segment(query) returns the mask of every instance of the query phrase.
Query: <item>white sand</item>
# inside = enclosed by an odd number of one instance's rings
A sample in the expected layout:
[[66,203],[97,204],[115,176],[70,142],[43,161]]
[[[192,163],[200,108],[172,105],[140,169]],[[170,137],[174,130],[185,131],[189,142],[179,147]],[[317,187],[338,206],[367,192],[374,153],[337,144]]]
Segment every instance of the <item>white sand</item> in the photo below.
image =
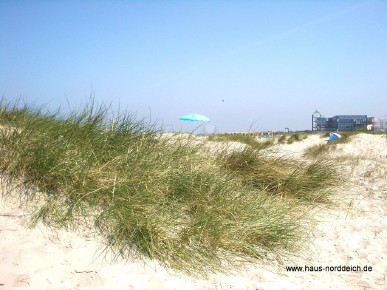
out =
[[[41,225],[33,229],[26,228],[23,223],[29,218],[25,209],[19,208],[18,203],[14,198],[1,198],[0,203],[0,289],[175,289],[387,289],[387,246],[386,198],[387,194],[387,137],[361,134],[348,144],[338,145],[337,152],[326,158],[353,156],[357,158],[356,166],[345,166],[343,170],[348,173],[348,184],[336,194],[344,201],[340,209],[326,209],[316,210],[316,218],[315,239],[310,246],[310,251],[305,253],[303,258],[299,258],[276,265],[262,265],[258,263],[231,275],[213,274],[207,279],[199,279],[175,273],[162,267],[156,262],[124,261],[112,262],[111,257],[100,255],[102,246],[94,236],[88,238],[63,230],[53,232]],[[346,265],[372,266],[372,271],[362,272],[287,272],[284,266],[305,266],[319,267]],[[299,157],[306,147],[326,142],[316,136],[312,136],[301,142],[278,146],[277,150],[287,153],[293,152]],[[4,193],[4,182],[1,187]]]

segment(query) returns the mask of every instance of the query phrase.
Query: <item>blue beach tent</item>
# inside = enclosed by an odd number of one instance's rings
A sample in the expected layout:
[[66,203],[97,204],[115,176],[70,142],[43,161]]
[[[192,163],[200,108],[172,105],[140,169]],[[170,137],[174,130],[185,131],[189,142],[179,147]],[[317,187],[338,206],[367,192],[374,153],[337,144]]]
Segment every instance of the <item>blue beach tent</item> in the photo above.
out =
[[333,142],[340,139],[341,138],[343,137],[339,134],[337,133],[330,133],[329,140],[328,142]]

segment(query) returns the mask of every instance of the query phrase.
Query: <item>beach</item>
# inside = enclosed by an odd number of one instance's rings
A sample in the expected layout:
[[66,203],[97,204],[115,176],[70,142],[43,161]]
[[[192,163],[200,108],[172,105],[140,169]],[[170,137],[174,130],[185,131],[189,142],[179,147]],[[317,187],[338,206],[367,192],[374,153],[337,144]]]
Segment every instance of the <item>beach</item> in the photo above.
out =
[[[329,207],[319,207],[314,210],[315,223],[311,231],[313,237],[305,252],[297,257],[282,260],[275,264],[255,263],[227,274],[211,273],[207,277],[199,278],[168,269],[156,261],[137,259],[122,260],[106,250],[98,235],[91,233],[81,233],[63,229],[53,230],[40,223],[34,228],[26,227],[31,214],[27,208],[22,207],[16,193],[10,194],[13,186],[1,178],[0,227],[0,289],[162,289],[386,289],[387,281],[387,221],[386,217],[387,177],[387,140],[385,135],[357,134],[348,143],[338,144],[333,152],[329,152],[325,157],[333,159],[342,164],[342,171],[346,177],[346,182],[332,196],[337,205]],[[304,140],[290,144],[275,144],[275,150],[280,153],[303,159],[303,153],[308,147],[326,143],[328,139],[317,135],[311,135]]]

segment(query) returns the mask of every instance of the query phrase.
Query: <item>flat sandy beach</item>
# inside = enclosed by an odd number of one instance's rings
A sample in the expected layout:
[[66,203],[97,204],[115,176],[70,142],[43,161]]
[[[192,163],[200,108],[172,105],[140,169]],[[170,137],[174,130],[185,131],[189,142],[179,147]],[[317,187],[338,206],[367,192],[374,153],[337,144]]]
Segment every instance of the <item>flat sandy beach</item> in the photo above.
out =
[[[387,289],[387,221],[386,217],[387,177],[387,140],[385,135],[358,134],[348,144],[338,144],[336,150],[325,156],[343,163],[342,169],[347,177],[347,183],[338,189],[333,198],[337,200],[337,206],[329,208],[319,208],[315,210],[315,226],[311,231],[314,238],[306,251],[299,257],[282,261],[274,265],[258,263],[229,274],[212,273],[206,278],[196,278],[164,268],[156,261],[146,261],[133,259],[128,261],[116,260],[107,252],[97,236],[78,234],[72,231],[61,230],[53,231],[41,224],[31,229],[25,226],[30,217],[28,209],[20,207],[18,200],[8,195],[12,185],[7,184],[1,179],[0,222],[0,289],[141,289]],[[326,139],[315,134],[302,141],[284,145],[276,145],[275,150],[284,154],[292,154],[297,158],[302,158],[304,150],[310,146],[326,143]],[[337,266],[360,267],[363,271],[339,271]],[[300,266],[303,271],[290,271],[285,268]]]

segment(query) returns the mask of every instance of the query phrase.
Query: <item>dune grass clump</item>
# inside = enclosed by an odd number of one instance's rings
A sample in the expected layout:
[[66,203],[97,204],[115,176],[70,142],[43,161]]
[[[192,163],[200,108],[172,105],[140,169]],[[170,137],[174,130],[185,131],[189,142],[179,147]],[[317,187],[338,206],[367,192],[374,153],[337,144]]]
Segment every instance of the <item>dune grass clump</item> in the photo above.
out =
[[272,140],[268,140],[264,142],[260,142],[256,140],[256,138],[251,136],[240,134],[218,134],[216,135],[211,135],[208,137],[208,141],[227,142],[237,142],[245,144],[256,150],[259,150],[267,148],[274,144]]
[[[300,205],[292,200],[287,201],[269,193],[281,185],[275,183],[277,173],[272,170],[282,170],[280,164],[265,167],[273,181],[264,186],[260,185],[258,177],[264,174],[257,171],[259,160],[255,161],[253,153],[244,152],[250,163],[241,166],[240,171],[251,180],[247,183],[235,173],[237,160],[232,154],[224,167],[220,166],[217,159],[203,154],[198,146],[183,143],[176,139],[160,138],[161,134],[155,127],[136,120],[128,113],[109,119],[108,109],[102,106],[96,107],[91,104],[79,112],[73,112],[64,117],[57,112],[51,114],[27,105],[20,107],[2,103],[0,111],[0,124],[13,130],[0,130],[0,172],[10,178],[22,179],[26,185],[45,195],[33,214],[33,223],[40,221],[55,227],[94,227],[105,240],[108,247],[123,257],[134,254],[156,259],[169,266],[191,273],[203,273],[208,270],[224,270],[224,261],[264,259],[271,255],[285,251],[291,253],[300,247],[306,232],[303,228],[305,212],[299,209]],[[32,194],[28,200],[33,202],[39,196]],[[300,174],[295,171],[294,175],[305,176],[305,170]],[[295,188],[295,182],[286,181]],[[306,170],[314,171],[310,165]]]
[[299,142],[307,138],[307,135],[296,133],[292,134],[291,134],[287,141],[288,144],[291,144],[295,142]]
[[278,143],[283,144],[286,142],[287,138],[287,136],[285,135],[281,135],[278,140]]
[[245,185],[265,191],[277,196],[295,198],[303,201],[312,202],[328,202],[332,189],[336,187],[339,179],[337,172],[337,166],[331,161],[324,159],[315,159],[309,162],[303,161],[303,162],[277,155],[269,156],[250,149],[246,149],[239,152],[234,152],[228,155],[222,157],[223,168],[230,173],[239,177]]
[[323,156],[328,153],[331,148],[332,148],[331,144],[327,143],[329,144],[319,144],[311,146],[305,149],[304,156],[305,157],[311,158],[315,158]]
[[307,138],[307,135],[304,134],[294,133],[293,134],[287,135],[286,134],[282,135],[279,137],[277,142],[280,144],[292,144],[292,143],[301,141]]

